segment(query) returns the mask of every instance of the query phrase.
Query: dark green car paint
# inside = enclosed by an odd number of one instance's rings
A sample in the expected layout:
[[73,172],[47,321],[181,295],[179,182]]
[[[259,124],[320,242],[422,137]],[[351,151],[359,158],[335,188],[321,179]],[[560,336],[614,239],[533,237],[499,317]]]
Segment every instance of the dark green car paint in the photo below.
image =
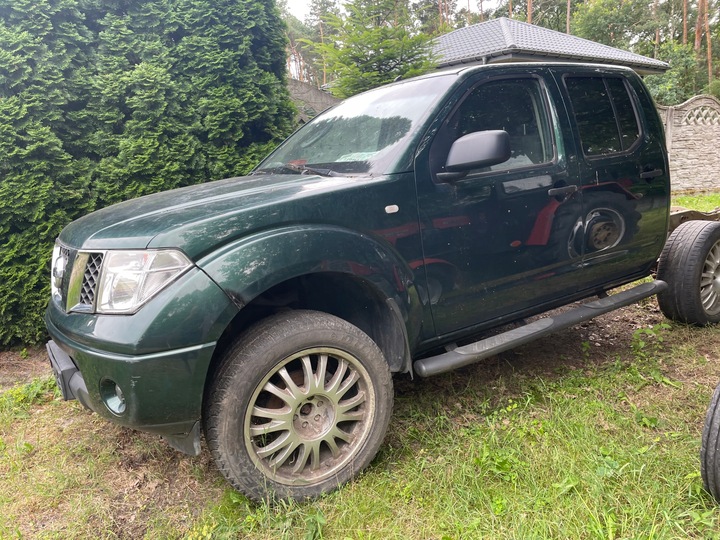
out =
[[[387,338],[391,367],[396,371],[409,369],[410,358],[488,328],[579,299],[648,274],[665,240],[669,199],[669,176],[659,120],[646,91],[633,73],[595,66],[515,64],[455,70],[432,76],[441,94],[383,173],[323,177],[310,174],[257,174],[152,195],[103,209],[68,225],[58,240],[72,250],[175,248],[186,254],[195,266],[132,315],[103,315],[67,312],[51,300],[45,319],[52,339],[75,361],[87,384],[93,410],[124,425],[168,435],[188,433],[201,416],[203,391],[219,342],[227,339],[246,312],[246,307],[266,293],[292,281],[321,276],[331,287],[349,277],[358,287],[354,298],[377,298],[387,318],[373,327],[402,328]],[[490,80],[536,80],[552,130],[552,159],[536,166],[486,173],[452,182],[439,182],[430,158],[446,120],[473,89]],[[631,151],[609,158],[584,157],[562,77],[566,74],[621,76],[631,84],[643,138]],[[583,252],[561,258],[541,222],[568,201],[547,194],[551,188],[574,186],[573,203],[586,207],[598,192],[627,200],[639,217],[636,232],[623,244],[597,254]],[[121,416],[109,412],[98,395],[101,383],[109,377],[123,388],[128,407]],[[651,167],[662,173],[644,180],[639,174]],[[515,189],[529,179],[537,179],[537,188]],[[352,307],[370,313],[368,304]]]
[[[543,247],[527,250],[523,246],[513,247],[513,242],[524,242],[538,212],[548,203],[547,189],[558,182],[572,183],[576,177],[576,164],[567,162],[567,146],[573,154],[572,142],[564,136],[568,122],[553,109],[547,112],[555,117],[556,137],[565,143],[556,147],[554,158],[546,164],[534,168],[481,174],[476,179],[448,184],[433,182],[429,161],[430,145],[417,157],[416,168],[420,198],[419,203],[422,219],[427,225],[423,227],[426,256],[451,260],[461,272],[462,287],[453,287],[432,308],[437,335],[453,334],[468,328],[480,329],[503,315],[519,313],[528,306],[554,301],[565,303],[563,291],[567,290],[568,275],[576,270],[577,260],[560,260],[553,254],[543,254]],[[466,95],[475,87],[488,81],[519,80],[538,80],[555,103],[559,101],[553,81],[538,78],[544,69],[531,67],[518,74],[517,70],[503,70],[488,77],[481,73],[468,79],[459,89],[457,97]],[[502,186],[531,177],[546,178],[541,194],[534,190],[506,193]],[[439,231],[429,223],[454,218],[459,226]],[[433,240],[431,233],[439,234],[442,238]]]

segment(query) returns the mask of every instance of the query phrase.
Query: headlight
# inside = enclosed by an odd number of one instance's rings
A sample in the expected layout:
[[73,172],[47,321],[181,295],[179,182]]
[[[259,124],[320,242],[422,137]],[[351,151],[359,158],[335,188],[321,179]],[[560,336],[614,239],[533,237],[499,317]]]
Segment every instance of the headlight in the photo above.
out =
[[65,272],[67,264],[67,250],[61,247],[61,245],[56,241],[52,254],[51,271],[51,290],[52,298],[59,303],[61,300],[61,291]]
[[145,250],[141,251],[108,251],[104,255],[96,297],[96,313],[111,314],[132,313],[167,286],[189,268],[193,264],[181,252],[173,250]]

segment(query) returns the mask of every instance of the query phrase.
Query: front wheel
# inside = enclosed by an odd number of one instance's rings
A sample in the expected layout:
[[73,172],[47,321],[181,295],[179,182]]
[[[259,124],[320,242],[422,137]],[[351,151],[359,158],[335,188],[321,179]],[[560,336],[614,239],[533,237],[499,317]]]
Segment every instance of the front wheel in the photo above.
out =
[[690,221],[682,224],[671,234],[659,258],[657,278],[668,283],[668,289],[658,295],[658,302],[662,311],[668,318],[682,322],[701,326],[720,322],[720,222]]
[[235,488],[256,500],[268,497],[304,499],[318,496],[350,480],[370,463],[382,443],[391,415],[393,397],[391,376],[383,355],[375,343],[359,329],[343,320],[324,313],[311,311],[290,311],[270,317],[250,329],[227,353],[207,397],[204,413],[205,436],[218,467]]

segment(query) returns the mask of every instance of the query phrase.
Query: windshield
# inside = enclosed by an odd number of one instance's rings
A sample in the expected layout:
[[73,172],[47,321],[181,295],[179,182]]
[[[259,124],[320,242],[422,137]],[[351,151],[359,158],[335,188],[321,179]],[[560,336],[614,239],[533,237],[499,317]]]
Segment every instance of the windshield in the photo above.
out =
[[407,144],[435,103],[455,79],[451,77],[431,77],[380,88],[352,97],[319,116],[292,136],[258,166],[255,172],[291,173],[304,172],[329,175],[338,174],[377,174],[387,172],[400,159]]

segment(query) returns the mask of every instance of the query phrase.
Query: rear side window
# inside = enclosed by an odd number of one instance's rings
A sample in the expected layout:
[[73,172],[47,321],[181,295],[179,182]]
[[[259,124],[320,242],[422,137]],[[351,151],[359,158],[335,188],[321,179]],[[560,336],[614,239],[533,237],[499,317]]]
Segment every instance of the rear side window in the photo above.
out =
[[639,140],[641,132],[632,98],[623,79],[606,77],[566,77],[565,84],[571,101],[576,123],[578,128],[584,154],[589,157],[620,153],[628,150]]

